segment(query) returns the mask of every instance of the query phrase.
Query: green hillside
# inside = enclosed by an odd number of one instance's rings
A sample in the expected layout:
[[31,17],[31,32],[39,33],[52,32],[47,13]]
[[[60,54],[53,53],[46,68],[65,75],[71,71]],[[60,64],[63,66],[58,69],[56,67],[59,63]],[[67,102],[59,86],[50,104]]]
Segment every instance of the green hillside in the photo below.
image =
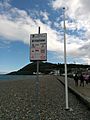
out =
[[[58,70],[59,70],[61,75],[62,74],[64,73],[64,64],[56,64],[45,62],[39,62],[39,72],[43,74],[48,74],[53,71]],[[17,71],[12,72],[7,75],[31,75],[35,73],[36,73],[37,69],[37,63],[35,62],[33,62],[29,64]],[[88,67],[88,69],[90,69],[90,65],[86,65],[74,64],[67,64],[67,72],[70,73],[78,72],[79,73],[83,71],[86,71]]]
[[[16,75],[23,75],[21,74],[26,75],[31,75],[37,71],[37,64],[38,63],[34,62],[29,64],[17,71],[9,73],[9,74]],[[43,73],[44,74],[48,74],[49,73],[54,69],[56,69],[57,64],[48,63],[46,62],[47,63],[41,62],[39,62],[39,72]]]

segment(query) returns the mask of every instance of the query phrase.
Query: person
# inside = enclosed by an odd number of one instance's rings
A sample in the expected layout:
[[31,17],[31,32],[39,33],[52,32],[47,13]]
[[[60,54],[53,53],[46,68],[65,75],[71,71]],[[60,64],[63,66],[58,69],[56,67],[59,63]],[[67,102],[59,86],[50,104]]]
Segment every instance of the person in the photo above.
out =
[[90,74],[89,76],[89,84],[90,82]]
[[86,82],[87,85],[89,82],[89,75],[90,74],[86,73],[84,78]]
[[75,85],[76,86],[78,86],[78,78],[79,80],[77,73],[76,73],[74,77]]
[[82,74],[80,76],[80,87],[82,84],[84,88],[84,78]]

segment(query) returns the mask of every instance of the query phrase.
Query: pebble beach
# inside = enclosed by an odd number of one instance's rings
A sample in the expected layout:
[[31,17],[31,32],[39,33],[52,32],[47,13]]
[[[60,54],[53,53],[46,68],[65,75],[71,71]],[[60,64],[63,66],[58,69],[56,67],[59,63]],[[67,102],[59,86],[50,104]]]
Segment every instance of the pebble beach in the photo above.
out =
[[[90,120],[90,110],[88,110],[86,106],[80,101],[78,100],[76,96],[71,93],[69,93],[69,102],[70,110],[65,110],[65,93],[64,86],[57,80],[55,76],[44,75],[39,77],[39,88],[38,95],[37,97],[36,84],[36,80],[31,79],[23,80],[13,80],[0,81],[0,120]],[[38,101],[37,99],[38,96]]]

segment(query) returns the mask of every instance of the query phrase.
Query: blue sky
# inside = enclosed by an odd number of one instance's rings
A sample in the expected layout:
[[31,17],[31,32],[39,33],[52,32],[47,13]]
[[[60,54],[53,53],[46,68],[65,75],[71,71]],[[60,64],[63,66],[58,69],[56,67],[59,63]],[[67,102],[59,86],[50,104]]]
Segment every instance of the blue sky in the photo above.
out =
[[47,33],[47,62],[58,63],[64,63],[63,56],[64,52],[63,43],[63,9],[61,8],[65,7],[65,15],[66,33],[66,37],[67,45],[66,43],[67,49],[67,63],[69,63],[90,64],[90,52],[89,54],[90,46],[90,16],[89,9],[90,11],[89,5],[90,1],[88,0],[84,1],[84,0],[54,0],[1,0],[0,3],[0,73],[3,72],[10,72],[16,70],[17,70],[30,63],[29,57],[30,55],[30,34],[34,34],[38,33],[38,28],[40,25],[41,29],[41,33]]

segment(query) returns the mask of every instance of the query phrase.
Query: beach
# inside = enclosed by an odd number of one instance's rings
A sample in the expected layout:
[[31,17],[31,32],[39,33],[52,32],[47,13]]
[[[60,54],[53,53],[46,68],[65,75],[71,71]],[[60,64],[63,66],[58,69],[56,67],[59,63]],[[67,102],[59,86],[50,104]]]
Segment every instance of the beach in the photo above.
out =
[[39,76],[39,88],[37,93],[36,88],[37,86],[35,78],[33,80],[33,76],[31,79],[14,80],[10,80],[0,81],[0,120],[36,120],[36,119],[38,116],[40,120],[89,120],[90,116],[90,112],[85,105],[84,105],[71,93],[69,93],[70,98],[69,99],[69,104],[71,107],[72,108],[71,111],[66,111],[65,108],[65,97],[64,86],[57,80],[55,76],[51,75],[42,75],[44,76]]

